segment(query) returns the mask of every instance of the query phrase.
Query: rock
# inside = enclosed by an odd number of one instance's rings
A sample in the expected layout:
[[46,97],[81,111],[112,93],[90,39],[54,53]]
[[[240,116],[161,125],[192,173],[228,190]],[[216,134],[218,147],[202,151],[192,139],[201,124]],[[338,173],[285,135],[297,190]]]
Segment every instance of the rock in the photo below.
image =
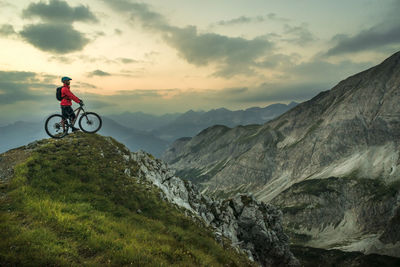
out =
[[273,206],[255,200],[252,196],[242,195],[238,194],[232,199],[228,199],[223,201],[217,200],[207,196],[203,196],[191,182],[184,181],[173,175],[166,164],[159,160],[153,158],[148,154],[142,151],[131,154],[131,158],[141,164],[141,176],[140,178],[151,182],[161,190],[164,199],[186,209],[197,218],[203,221],[206,226],[213,226],[216,240],[222,242],[221,236],[223,236],[231,241],[233,246],[241,250],[245,253],[249,255],[249,259],[254,260],[264,266],[297,266],[299,263],[290,251],[288,237],[284,234],[282,226],[282,213]]

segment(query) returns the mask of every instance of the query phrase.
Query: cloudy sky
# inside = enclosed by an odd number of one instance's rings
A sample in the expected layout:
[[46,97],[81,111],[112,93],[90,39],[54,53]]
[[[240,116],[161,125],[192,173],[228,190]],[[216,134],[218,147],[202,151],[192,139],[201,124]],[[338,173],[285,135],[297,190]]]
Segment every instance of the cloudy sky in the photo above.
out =
[[72,77],[71,90],[86,102],[88,108],[101,114],[142,111],[147,113],[158,114],[225,107],[234,110],[257,106],[264,106],[278,102],[284,103],[308,100],[321,91],[328,90],[342,79],[377,64],[400,49],[400,0],[394,0],[301,0],[280,1],[276,0],[202,0],[150,0],[146,1],[122,0],[52,0],[30,1],[18,0],[8,1],[0,0],[0,125],[16,120],[23,120],[36,116],[42,116],[59,111],[55,90],[62,76]]

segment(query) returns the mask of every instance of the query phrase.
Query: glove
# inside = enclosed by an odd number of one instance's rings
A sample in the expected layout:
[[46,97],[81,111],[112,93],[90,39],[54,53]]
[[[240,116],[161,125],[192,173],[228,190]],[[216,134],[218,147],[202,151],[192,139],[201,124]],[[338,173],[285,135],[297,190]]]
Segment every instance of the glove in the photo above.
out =
[[79,105],[82,106],[84,105],[83,100],[80,100]]

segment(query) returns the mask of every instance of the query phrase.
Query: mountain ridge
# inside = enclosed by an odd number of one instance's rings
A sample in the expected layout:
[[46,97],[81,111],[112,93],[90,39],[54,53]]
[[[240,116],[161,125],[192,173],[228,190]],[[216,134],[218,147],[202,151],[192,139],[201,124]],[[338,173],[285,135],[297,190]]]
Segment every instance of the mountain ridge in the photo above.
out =
[[253,107],[243,110],[236,110],[232,111],[228,109],[224,108],[213,109],[208,111],[202,111],[198,112],[191,110],[181,115],[171,122],[163,126],[157,128],[152,131],[153,134],[165,140],[174,141],[181,137],[191,137],[197,134],[204,129],[213,125],[225,125],[229,127],[233,127],[238,125],[255,124],[262,124],[272,119],[297,105],[297,102],[292,102],[287,105],[279,103],[270,105],[262,108],[257,107]]
[[[340,82],[330,90],[322,92],[310,100],[300,104],[276,118],[260,126],[237,127],[230,129],[215,128],[206,130],[189,140],[181,140],[169,148],[162,158],[171,164],[180,176],[190,180],[199,185],[204,192],[213,195],[229,196],[241,192],[251,192],[259,200],[270,202],[286,190],[303,181],[323,179],[331,177],[352,177],[355,172],[357,177],[364,179],[375,179],[389,185],[400,180],[400,115],[400,53],[398,52],[376,66],[354,75]],[[319,228],[311,224],[305,228],[313,228],[313,238],[324,230],[322,217]],[[389,203],[393,209],[386,210],[386,217],[391,219],[396,209],[397,201],[393,200]],[[363,247],[355,248],[355,242],[353,249],[364,249],[368,251],[373,241]],[[309,234],[309,232],[290,229],[298,234]],[[295,218],[287,214],[283,216],[295,223]],[[304,206],[302,212],[312,212]],[[345,224],[344,212],[340,218]],[[359,210],[355,216],[363,216]],[[374,232],[378,237],[383,233]],[[355,229],[363,226],[355,224]],[[380,231],[386,226],[381,225]],[[341,206],[345,210],[349,207]]]

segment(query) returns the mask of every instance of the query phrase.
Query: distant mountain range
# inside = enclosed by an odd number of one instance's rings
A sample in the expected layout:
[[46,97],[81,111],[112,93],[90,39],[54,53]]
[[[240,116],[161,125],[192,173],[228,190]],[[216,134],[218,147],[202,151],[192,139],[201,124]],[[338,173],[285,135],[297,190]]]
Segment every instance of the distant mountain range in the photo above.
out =
[[264,108],[257,108],[255,107],[244,110],[231,111],[225,108],[215,109],[205,112],[196,112],[191,110],[185,113],[170,123],[152,131],[155,135],[165,140],[172,141],[182,137],[191,137],[197,134],[204,129],[214,125],[224,125],[230,127],[234,127],[239,125],[258,124],[262,124],[276,117],[299,104],[295,102],[292,102],[288,105],[282,104],[276,104],[270,105]]
[[29,122],[17,121],[17,122],[0,127],[0,154],[10,149],[18,147],[30,142],[48,137],[44,129],[44,122]]
[[262,125],[250,125],[231,128],[224,126],[214,126],[204,130],[193,138],[183,138],[176,141],[162,157],[176,170],[178,175],[197,183],[203,192],[219,197],[233,196],[240,192],[253,193],[258,200],[274,203],[283,209],[285,226],[293,241],[303,245],[324,248],[336,248],[397,256],[400,254],[400,54],[400,51],[376,66],[343,80],[329,91],[322,92],[312,99],[298,105],[277,118]]
[[159,116],[145,113],[141,112],[125,112],[121,114],[108,115],[109,118],[119,123],[120,125],[131,128],[141,131],[151,131],[160,127],[162,127],[172,122],[183,114],[181,113],[166,114]]
[[[99,133],[100,135],[111,136],[124,143],[131,151],[144,150],[158,157],[162,154],[171,142],[179,138],[187,136],[193,136],[203,129],[216,124],[222,124],[232,126],[251,123],[263,123],[279,115],[297,104],[293,102],[288,105],[282,104],[274,104],[264,108],[252,108],[244,110],[232,111],[225,109],[212,110],[207,112],[201,111],[189,111],[183,114],[178,113],[174,114],[166,114],[161,116],[157,116],[140,112],[132,113],[127,112],[119,115],[102,116],[103,120],[103,126]],[[44,138],[48,138],[44,130],[44,120],[40,122],[24,122],[20,121],[4,126],[0,127],[0,153],[5,152],[6,150],[20,146],[32,141]]]

